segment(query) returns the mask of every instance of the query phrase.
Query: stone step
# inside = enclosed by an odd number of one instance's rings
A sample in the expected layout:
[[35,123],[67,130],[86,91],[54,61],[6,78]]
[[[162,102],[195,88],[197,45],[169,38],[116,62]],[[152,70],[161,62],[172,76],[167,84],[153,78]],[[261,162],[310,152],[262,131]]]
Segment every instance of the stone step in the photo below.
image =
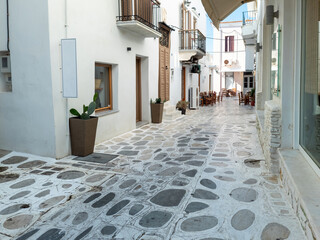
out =
[[173,120],[181,116],[181,112],[180,111],[176,109],[175,105],[171,105],[170,101],[169,101],[164,104],[163,115],[163,119],[166,120]]

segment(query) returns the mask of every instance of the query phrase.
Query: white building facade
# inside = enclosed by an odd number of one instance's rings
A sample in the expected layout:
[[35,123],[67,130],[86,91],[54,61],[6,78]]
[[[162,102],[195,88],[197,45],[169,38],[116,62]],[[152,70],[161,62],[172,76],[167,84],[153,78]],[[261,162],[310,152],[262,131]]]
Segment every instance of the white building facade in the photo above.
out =
[[253,74],[254,64],[254,46],[251,44],[245,44],[242,34],[243,21],[237,21],[235,22],[221,22],[219,28],[219,29],[214,28],[213,41],[214,42],[213,57],[215,69],[214,76],[214,90],[219,93],[221,89],[232,89],[238,92],[247,92],[254,88],[254,78]]
[[[135,128],[138,122],[150,122],[150,100],[159,97],[164,89],[172,106],[181,99],[182,79],[182,61],[179,54],[181,38],[179,33],[182,29],[183,1],[174,1],[138,0],[81,2],[69,0],[42,1],[38,0],[24,1],[13,1],[0,0],[0,56],[3,61],[0,76],[0,102],[5,104],[0,105],[0,148],[59,158],[70,154],[69,133],[68,120],[70,116],[69,109],[74,108],[82,111],[82,105],[90,103],[95,92],[99,96],[95,115],[99,117],[96,140],[96,144]],[[62,75],[63,69],[61,39],[76,39],[76,55],[77,97],[65,99]],[[200,2],[195,1],[185,8],[196,17],[196,27],[205,35],[206,31],[205,12]],[[161,54],[161,42],[166,40],[163,33],[169,33],[167,48],[169,49],[169,63],[160,64]],[[161,76],[165,76],[167,86],[161,90]],[[200,62],[196,61],[187,66],[186,72]],[[12,66],[6,70],[6,62]],[[205,50],[201,54],[205,56]]]
[[257,36],[256,56],[257,114],[257,125],[259,130],[260,140],[263,146],[266,162],[268,167],[272,173],[279,175],[286,190],[291,200],[292,206],[296,211],[308,239],[320,239],[320,211],[316,202],[320,195],[318,185],[320,181],[320,147],[319,129],[320,110],[319,49],[320,44],[319,29],[319,0],[281,0],[279,1],[257,1],[258,19],[253,30]]

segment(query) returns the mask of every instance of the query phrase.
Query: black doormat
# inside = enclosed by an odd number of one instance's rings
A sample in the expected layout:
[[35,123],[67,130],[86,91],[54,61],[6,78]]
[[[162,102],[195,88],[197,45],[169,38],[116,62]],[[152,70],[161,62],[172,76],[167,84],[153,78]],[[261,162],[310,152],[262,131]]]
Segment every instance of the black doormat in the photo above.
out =
[[108,154],[98,153],[93,153],[85,157],[77,157],[73,159],[73,160],[89,162],[96,163],[107,163],[112,160],[118,157],[119,155]]

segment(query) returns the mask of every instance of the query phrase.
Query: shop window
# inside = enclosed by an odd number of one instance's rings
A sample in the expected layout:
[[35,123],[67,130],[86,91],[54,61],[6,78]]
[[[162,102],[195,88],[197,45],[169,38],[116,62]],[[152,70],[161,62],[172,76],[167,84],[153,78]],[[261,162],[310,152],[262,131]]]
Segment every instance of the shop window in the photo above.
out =
[[112,67],[111,65],[96,63],[95,66],[95,91],[98,95],[96,102],[96,111],[107,110],[111,110],[113,109],[112,102],[112,95],[113,97],[112,90]]
[[234,36],[226,36],[225,39],[225,52],[234,52]]
[[320,0],[305,0],[303,3],[303,7],[302,14],[303,12],[302,25],[302,53],[301,80],[300,123],[300,145],[320,168],[320,108],[319,104],[320,100],[320,47],[320,30],[320,13],[319,9],[320,5]]

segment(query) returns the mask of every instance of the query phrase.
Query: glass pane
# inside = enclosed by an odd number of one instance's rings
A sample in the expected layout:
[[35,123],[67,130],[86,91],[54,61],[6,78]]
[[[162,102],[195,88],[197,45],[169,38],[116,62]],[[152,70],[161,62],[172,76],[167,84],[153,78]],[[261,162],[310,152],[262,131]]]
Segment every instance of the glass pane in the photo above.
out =
[[111,71],[111,68],[103,66],[97,66],[96,64],[95,71],[95,92],[98,93],[98,97],[96,101],[96,109],[104,108],[108,107],[111,108],[110,93],[110,82],[111,80],[109,76],[111,75],[109,71]]
[[248,78],[246,76],[244,79],[244,88],[248,88]]
[[250,86],[248,87],[253,88],[254,86],[254,84],[253,77],[250,77]]
[[280,59],[281,33],[280,25],[279,24],[275,32],[273,33],[272,38],[272,49],[271,68],[271,93],[275,96],[280,96],[280,76]]
[[301,101],[300,132],[300,144],[315,162],[320,166],[320,108],[319,104],[320,100],[320,81],[319,68],[320,64],[319,39],[320,26],[319,21],[320,17],[319,10],[319,0],[305,0],[304,13],[302,29],[304,38],[302,44],[302,66],[301,89]]

